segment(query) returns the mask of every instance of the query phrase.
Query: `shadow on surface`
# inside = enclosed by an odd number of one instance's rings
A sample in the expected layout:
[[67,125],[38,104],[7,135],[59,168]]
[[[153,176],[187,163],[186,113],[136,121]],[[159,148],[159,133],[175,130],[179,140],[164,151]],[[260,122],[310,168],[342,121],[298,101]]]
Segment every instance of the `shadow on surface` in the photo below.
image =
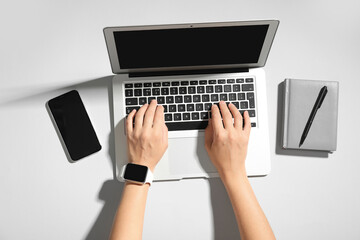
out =
[[[210,195],[212,208],[213,218],[214,240],[231,239],[241,239],[236,220],[231,203],[225,188],[220,178],[219,177],[207,178],[210,188]],[[217,173],[216,169],[209,158],[205,149],[204,142],[204,137],[199,137],[197,141],[197,152],[198,160],[201,166],[206,172],[211,173]]]
[[277,126],[275,148],[275,153],[280,155],[299,156],[308,157],[312,157],[327,158],[329,153],[329,152],[324,151],[302,150],[290,149],[286,149],[282,148],[283,123],[284,95],[285,87],[285,83],[284,81],[280,83],[279,82],[278,89],[277,112]]

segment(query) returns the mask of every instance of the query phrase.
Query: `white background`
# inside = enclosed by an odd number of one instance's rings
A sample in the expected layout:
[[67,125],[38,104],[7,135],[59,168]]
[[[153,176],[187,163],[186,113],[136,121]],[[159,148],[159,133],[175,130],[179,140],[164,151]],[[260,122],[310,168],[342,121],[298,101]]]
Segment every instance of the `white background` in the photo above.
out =
[[[48,1],[43,0],[25,1],[2,0],[0,7],[0,239],[107,239],[112,221],[120,196],[122,185],[113,179],[114,148],[109,97],[109,91],[111,71],[102,29],[107,26],[205,22],[258,19],[279,19],[280,25],[265,69],[267,74],[272,171],[267,177],[250,179],[262,207],[278,239],[360,239],[360,161],[359,157],[360,87],[359,71],[360,61],[360,5],[358,1],[262,1],[189,1],[142,0],[134,1]],[[149,192],[143,235],[143,239],[238,239],[239,235],[229,200],[219,179],[207,180],[200,179],[154,184]],[[320,154],[276,153],[278,114],[278,84],[288,77],[340,81],[338,136],[338,149],[334,154],[324,157]],[[81,95],[103,148],[100,152],[74,164],[68,162],[45,107],[46,101],[71,89],[77,89]]]

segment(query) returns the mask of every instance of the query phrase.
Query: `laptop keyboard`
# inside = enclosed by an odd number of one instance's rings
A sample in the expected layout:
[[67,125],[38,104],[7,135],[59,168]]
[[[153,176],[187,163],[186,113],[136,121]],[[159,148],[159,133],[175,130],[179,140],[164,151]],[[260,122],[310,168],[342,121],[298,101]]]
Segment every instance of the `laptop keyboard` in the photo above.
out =
[[164,106],[164,119],[169,131],[180,130],[194,130],[205,129],[208,123],[208,119],[211,118],[211,107],[214,103],[218,105],[221,100],[225,101],[227,104],[231,102],[235,105],[242,115],[246,109],[250,116],[252,127],[256,127],[255,84],[255,77],[246,77],[244,78],[212,79],[208,80],[154,81],[133,81],[124,83],[124,88],[126,112],[126,116],[134,109],[138,109],[143,105],[151,102],[152,99],[156,99],[159,105]]

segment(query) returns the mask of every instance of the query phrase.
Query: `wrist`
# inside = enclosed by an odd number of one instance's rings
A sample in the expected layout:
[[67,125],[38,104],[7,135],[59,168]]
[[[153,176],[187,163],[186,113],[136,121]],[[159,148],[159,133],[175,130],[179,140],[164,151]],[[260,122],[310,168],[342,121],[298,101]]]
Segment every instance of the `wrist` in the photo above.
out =
[[219,172],[220,177],[224,185],[230,185],[233,183],[237,183],[248,179],[247,176],[245,169],[241,170],[235,171],[225,171]]

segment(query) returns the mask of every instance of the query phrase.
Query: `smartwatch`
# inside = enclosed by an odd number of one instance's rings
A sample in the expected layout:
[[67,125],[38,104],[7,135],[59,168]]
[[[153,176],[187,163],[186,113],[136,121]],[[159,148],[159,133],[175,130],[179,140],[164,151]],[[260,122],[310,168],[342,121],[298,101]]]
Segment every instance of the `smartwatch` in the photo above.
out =
[[130,163],[128,163],[122,167],[121,174],[121,179],[124,181],[135,182],[133,183],[142,184],[149,183],[151,186],[151,184],[153,180],[153,175],[150,169],[146,166]]

